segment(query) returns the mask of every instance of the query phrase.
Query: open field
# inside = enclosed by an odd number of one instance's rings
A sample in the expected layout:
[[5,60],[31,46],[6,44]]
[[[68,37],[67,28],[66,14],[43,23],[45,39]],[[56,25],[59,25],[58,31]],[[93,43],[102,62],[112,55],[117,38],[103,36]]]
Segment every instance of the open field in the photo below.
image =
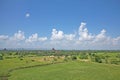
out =
[[30,51],[0,51],[0,80],[89,80],[119,80],[120,78],[120,51],[62,51],[64,50],[58,51],[49,50],[45,51],[36,50],[32,50]]
[[11,74],[12,76],[8,78],[11,80],[89,80],[87,79],[92,80],[120,80],[120,66],[110,65],[101,64],[95,63],[82,62],[76,61],[72,61],[74,62],[69,62],[57,64],[50,65],[38,67],[31,68],[18,70],[12,72]]

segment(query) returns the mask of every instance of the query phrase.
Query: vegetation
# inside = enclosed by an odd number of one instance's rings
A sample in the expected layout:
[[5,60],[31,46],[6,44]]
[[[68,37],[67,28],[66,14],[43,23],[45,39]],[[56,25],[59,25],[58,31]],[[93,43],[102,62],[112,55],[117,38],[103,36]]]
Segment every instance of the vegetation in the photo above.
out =
[[68,62],[64,63],[56,64],[45,66],[30,68],[17,70],[11,73],[12,76],[8,78],[10,79],[8,80],[120,80],[120,75],[119,77],[120,71],[119,66],[111,65],[100,64],[94,63],[83,62],[75,61],[71,61],[73,62]]
[[[85,80],[119,80],[120,78],[118,75],[120,71],[120,69],[117,67],[120,67],[120,51],[99,51],[94,50],[92,51],[88,50],[82,51],[76,50],[57,50],[53,49],[55,50],[1,50],[0,53],[0,80],[7,80],[8,78],[11,80],[24,80],[22,79],[29,80],[52,80],[50,79],[55,80],[80,80],[78,79]],[[111,78],[107,77],[111,74]],[[44,77],[47,76],[48,74],[48,77]],[[104,75],[101,74],[104,73]],[[68,76],[72,75],[71,76],[71,77]],[[28,76],[29,74],[29,78]],[[47,65],[49,66],[46,66]],[[37,71],[38,70],[40,71]],[[55,75],[57,76],[54,76]]]
[[4,55],[0,54],[0,60],[3,60],[3,56]]

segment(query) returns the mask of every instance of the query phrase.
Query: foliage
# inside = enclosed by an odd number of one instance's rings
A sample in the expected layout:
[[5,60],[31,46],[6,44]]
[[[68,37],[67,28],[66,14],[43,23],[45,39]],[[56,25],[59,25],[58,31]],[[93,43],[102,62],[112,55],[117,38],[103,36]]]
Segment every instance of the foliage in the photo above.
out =
[[120,62],[120,61],[119,61],[116,59],[111,59],[110,62],[112,64],[117,64],[117,66]]
[[82,59],[88,59],[88,55],[85,53],[81,53],[79,58]]
[[[89,64],[87,62],[88,61],[94,62],[94,64],[99,63],[106,63],[111,66],[111,64],[115,64],[119,65],[120,63],[120,51],[103,51],[97,50],[99,51],[95,50],[91,51],[92,50],[82,50],[84,51],[76,50],[54,50],[56,51],[48,50],[9,50],[3,51],[5,50],[0,50],[0,56],[1,54],[0,60],[1,58],[0,63],[0,76],[7,75],[9,70],[21,67],[35,66],[36,65],[47,64],[59,62],[63,62],[67,64],[68,63],[82,61],[83,58],[83,61],[86,61],[85,63]],[[74,64],[70,65],[73,66],[74,66]],[[88,65],[88,66],[89,67],[91,64]],[[99,66],[103,65],[105,64],[102,64]],[[77,65],[76,68],[78,67]],[[71,71],[70,69],[69,71]],[[84,80],[83,78],[82,80]],[[109,80],[108,78],[107,80]],[[51,56],[53,57],[50,57]],[[79,69],[78,70],[79,72]]]
[[102,63],[102,61],[100,57],[99,56],[95,56],[95,62]]
[[0,54],[0,60],[3,60],[3,56],[4,55]]
[[77,57],[75,56],[70,57],[73,59],[71,60],[77,60]]

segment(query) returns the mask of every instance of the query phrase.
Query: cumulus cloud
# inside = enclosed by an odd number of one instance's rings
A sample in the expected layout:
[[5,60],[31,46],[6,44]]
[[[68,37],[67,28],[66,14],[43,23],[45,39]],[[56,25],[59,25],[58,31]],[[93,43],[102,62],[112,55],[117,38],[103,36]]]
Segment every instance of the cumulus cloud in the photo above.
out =
[[65,34],[65,38],[68,40],[73,40],[75,38],[75,34]]
[[7,40],[8,38],[8,36],[6,35],[0,35],[0,40]]
[[51,40],[73,40],[75,38],[75,34],[64,34],[64,32],[59,30],[58,32],[56,29],[52,29],[52,33]]
[[90,34],[89,33],[87,28],[86,27],[86,23],[82,22],[79,28],[79,31],[78,31],[80,38],[79,36],[79,40],[90,40],[94,38],[95,37]]
[[46,41],[47,39],[47,37],[41,37],[37,40],[42,41]]
[[[116,38],[113,38],[112,41],[112,45],[114,46],[119,45],[120,45],[120,36]],[[120,46],[119,46],[119,47],[120,47]]]
[[42,48],[51,49],[53,47],[59,49],[119,49],[120,47],[120,36],[113,38],[110,36],[106,35],[107,31],[104,29],[101,30],[98,34],[92,33],[90,33],[86,26],[86,23],[82,22],[79,27],[78,30],[79,31],[75,34],[71,33],[70,34],[66,34],[66,33],[60,30],[52,29],[51,35],[50,38],[44,37],[40,37],[39,38],[38,33],[35,33],[30,36],[28,36],[28,38],[25,37],[24,32],[20,31],[20,30],[12,36],[2,35],[0,35],[0,42],[2,47],[4,48],[5,47],[16,48],[20,47],[18,48],[39,48],[37,47]]
[[52,33],[51,40],[60,40],[64,38],[64,34],[63,31],[57,31],[56,29],[52,29]]
[[13,37],[10,37],[10,40],[13,40],[20,41],[25,39],[24,31],[23,33],[20,29],[17,33],[15,33]]
[[34,34],[31,35],[31,37],[30,35],[28,39],[26,39],[26,42],[32,42],[30,43],[38,41],[43,41],[47,40],[47,37],[38,37],[38,34],[36,33]]
[[120,37],[114,38],[111,37],[106,35],[106,30],[105,29],[101,30],[102,31],[98,34],[93,34],[89,33],[88,29],[86,27],[86,23],[83,23],[83,21],[80,25],[78,32],[79,38],[79,40],[76,39],[75,42],[75,46],[77,50],[77,48],[80,49],[119,49],[120,45]]
[[95,36],[95,40],[93,41],[103,41],[107,39],[108,37],[106,35],[106,30],[103,29],[99,34]]

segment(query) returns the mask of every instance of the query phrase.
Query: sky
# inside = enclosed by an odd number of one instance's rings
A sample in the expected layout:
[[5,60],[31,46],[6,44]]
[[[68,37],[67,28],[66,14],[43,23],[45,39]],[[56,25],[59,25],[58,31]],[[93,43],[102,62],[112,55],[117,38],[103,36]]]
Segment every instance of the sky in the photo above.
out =
[[45,49],[51,49],[53,48],[58,49],[79,50],[89,50],[87,49],[96,50],[120,50],[120,0],[34,0],[0,0],[0,47],[1,49],[6,48],[15,48],[13,49],[20,48],[24,48]]

